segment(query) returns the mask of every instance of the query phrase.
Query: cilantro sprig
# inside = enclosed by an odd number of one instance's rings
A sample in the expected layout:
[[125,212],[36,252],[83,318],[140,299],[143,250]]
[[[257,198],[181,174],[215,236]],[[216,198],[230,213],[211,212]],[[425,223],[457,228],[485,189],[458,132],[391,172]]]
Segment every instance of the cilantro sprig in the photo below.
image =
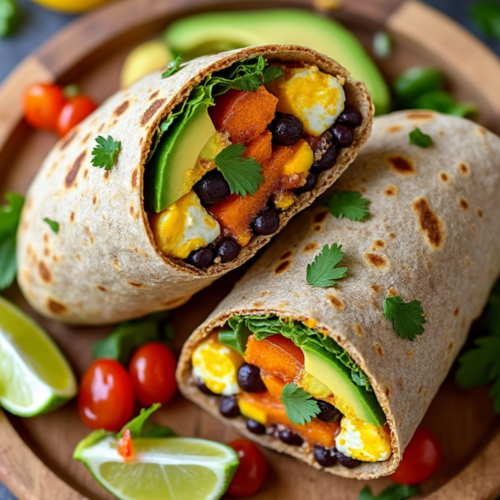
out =
[[281,397],[287,416],[291,422],[297,425],[303,425],[310,422],[312,418],[316,416],[320,413],[320,409],[318,403],[313,399],[311,395],[307,393],[301,388],[292,383],[285,385],[282,391]]
[[369,486],[365,486],[361,491],[358,500],[405,500],[419,494],[419,489],[417,485],[410,486],[406,485],[391,485],[385,489],[377,495],[373,495]]
[[420,128],[417,127],[409,133],[410,144],[418,146],[422,148],[427,148],[432,144],[432,140],[431,136],[426,134],[422,132]]
[[500,40],[500,4],[495,0],[481,0],[470,7],[470,15],[476,26],[485,36],[493,40]]
[[417,335],[421,335],[424,331],[422,324],[426,323],[422,306],[420,301],[416,300],[406,303],[403,300],[400,296],[393,296],[385,298],[383,307],[385,316],[392,324],[396,333],[399,337],[413,341]]
[[168,78],[174,74],[179,71],[182,62],[182,58],[179,54],[175,59],[167,64],[165,72],[162,75],[162,79]]
[[96,139],[97,145],[92,152],[92,166],[102,168],[106,170],[111,170],[116,162],[119,153],[121,149],[121,141],[116,141],[109,135],[107,139],[99,135]]
[[0,290],[6,289],[14,282],[17,272],[16,247],[16,237],[22,210],[24,203],[24,197],[14,192],[8,192],[5,196],[7,204],[0,207]]
[[60,224],[59,223],[48,218],[44,218],[43,220],[49,225],[53,232],[57,234],[58,233],[60,228]]
[[330,246],[326,245],[324,246],[321,253],[316,256],[313,262],[308,265],[306,279],[309,284],[316,287],[329,287],[335,285],[335,280],[343,278],[348,270],[348,268],[346,267],[337,268],[336,266],[340,263],[344,256],[341,245],[335,243]]
[[359,192],[355,191],[344,191],[340,192],[334,192],[331,196],[325,203],[333,217],[340,218],[346,218],[355,221],[363,221],[370,215],[368,210],[366,208],[369,202],[367,199],[363,198]]
[[243,155],[246,151],[246,147],[241,144],[234,144],[224,149],[216,156],[214,160],[217,167],[221,172],[228,183],[231,192],[237,195],[246,196],[248,193],[254,195],[257,191],[259,186],[263,181],[262,168],[258,162],[253,158],[244,157]]

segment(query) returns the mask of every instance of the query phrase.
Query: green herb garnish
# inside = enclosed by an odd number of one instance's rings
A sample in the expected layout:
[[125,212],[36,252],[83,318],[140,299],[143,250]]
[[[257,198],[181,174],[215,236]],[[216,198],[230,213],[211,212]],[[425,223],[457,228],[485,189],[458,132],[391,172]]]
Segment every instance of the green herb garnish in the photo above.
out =
[[5,196],[7,204],[0,207],[0,290],[6,289],[14,282],[17,271],[16,248],[16,237],[22,210],[24,203],[24,197],[14,192],[8,192]]
[[228,324],[231,329],[229,330],[221,330],[218,335],[218,338],[221,343],[234,350],[243,356],[245,351],[248,339],[252,332],[248,328],[245,323],[238,320],[238,317],[233,317],[228,320]]
[[20,10],[19,9],[16,0],[0,0],[0,38],[5,38],[13,34],[17,27],[21,18]]
[[263,181],[262,168],[258,162],[253,158],[249,158],[242,156],[246,152],[246,147],[241,144],[233,144],[222,151],[216,156],[214,160],[217,167],[221,172],[229,185],[231,193],[238,195],[245,196],[248,194],[254,195],[257,191],[259,186]]
[[263,77],[263,83],[268,83],[284,75],[284,71],[282,67],[278,65],[270,65],[264,70]]
[[480,31],[487,37],[494,40],[500,40],[500,4],[498,1],[490,0],[484,0],[478,2],[471,6],[470,13],[472,19]]
[[420,128],[417,127],[409,133],[410,144],[418,146],[422,148],[427,148],[432,144],[432,140],[431,136],[426,134],[422,132]]
[[312,418],[319,414],[320,410],[317,402],[313,399],[311,395],[307,393],[301,388],[292,383],[284,385],[281,395],[281,400],[285,408],[286,413],[291,422],[297,425],[303,425],[310,422]]
[[312,263],[308,264],[306,281],[311,285],[317,287],[329,287],[335,285],[335,281],[344,277],[348,269],[347,267],[336,268],[336,266],[340,263],[344,256],[341,245],[335,243],[329,247],[326,244],[323,248],[321,253],[317,255]]
[[48,218],[44,218],[43,220],[49,225],[53,232],[57,234],[59,231],[60,227],[59,223],[56,222]]
[[132,439],[151,437],[173,437],[177,435],[172,429],[165,427],[158,426],[158,425],[148,421],[149,417],[158,409],[161,407],[161,404],[156,403],[148,409],[143,408],[139,415],[126,424],[118,434],[118,438],[122,437],[125,430],[129,429]]
[[106,139],[99,135],[96,139],[97,145],[92,152],[92,166],[102,168],[106,170],[111,170],[115,163],[121,148],[121,141],[115,142],[111,136]]
[[420,301],[414,300],[406,304],[400,296],[391,296],[384,299],[384,313],[387,320],[391,321],[397,335],[403,339],[414,340],[417,335],[421,335],[424,331],[422,324],[426,323],[424,316],[424,312]]
[[179,54],[175,59],[167,64],[165,72],[162,75],[162,79],[168,78],[174,74],[179,71],[182,62],[182,58]]
[[419,488],[415,485],[411,486],[405,485],[391,485],[375,496],[371,492],[370,486],[365,486],[360,493],[358,500],[405,500],[419,494]]
[[342,218],[344,217],[354,221],[362,221],[369,216],[369,212],[366,208],[369,202],[367,199],[363,198],[359,192],[355,191],[344,191],[340,192],[334,192],[325,203],[333,217]]

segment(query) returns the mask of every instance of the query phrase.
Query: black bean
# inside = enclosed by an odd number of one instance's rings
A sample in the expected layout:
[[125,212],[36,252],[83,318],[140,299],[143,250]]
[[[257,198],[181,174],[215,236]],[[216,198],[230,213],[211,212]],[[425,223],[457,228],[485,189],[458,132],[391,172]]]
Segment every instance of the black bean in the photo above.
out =
[[217,248],[217,256],[220,257],[222,263],[226,263],[231,261],[237,258],[239,254],[240,250],[240,246],[236,241],[231,238],[224,238]]
[[280,440],[286,444],[299,446],[303,444],[303,439],[297,434],[287,429],[282,429],[284,430],[280,430],[278,435]]
[[212,249],[205,247],[194,251],[188,256],[187,261],[194,266],[201,269],[206,267],[210,265],[213,261],[214,257],[214,253]]
[[272,234],[278,230],[279,226],[279,215],[277,211],[272,209],[267,208],[260,211],[256,218],[253,220],[252,225],[254,233],[258,235],[268,235]]
[[263,382],[260,374],[260,370],[257,366],[250,364],[242,364],[239,369],[237,375],[238,384],[243,391],[251,393],[260,392],[267,390]]
[[357,109],[352,106],[346,106],[343,112],[341,113],[335,123],[341,125],[351,128],[356,128],[361,124],[362,120],[362,115]]
[[301,139],[303,131],[303,127],[299,119],[290,114],[276,113],[276,115],[269,127],[273,135],[274,141],[280,144],[289,146],[297,143]]
[[320,400],[316,400],[320,409],[320,413],[315,417],[327,423],[331,423],[336,421],[340,419],[342,415],[340,411],[331,404],[325,401]]
[[317,174],[313,172],[309,172],[308,176],[306,179],[306,183],[302,186],[298,188],[294,191],[296,194],[300,194],[311,191],[316,186],[318,178]]
[[324,467],[329,467],[333,465],[337,462],[337,457],[335,456],[335,452],[333,448],[327,448],[320,445],[315,445],[313,449],[313,454],[315,459],[318,463]]
[[206,385],[202,379],[198,378],[197,380],[196,378],[196,385],[199,390],[203,393],[207,395],[217,395],[211,391]]
[[213,169],[204,175],[201,180],[194,185],[194,190],[204,205],[209,205],[217,203],[230,195],[230,189],[228,184],[221,172],[217,169]]
[[345,148],[351,146],[353,142],[353,135],[352,131],[348,128],[344,126],[340,125],[334,125],[331,129],[334,139],[341,148]]
[[339,463],[344,467],[351,469],[356,467],[360,465],[362,462],[358,460],[351,457],[349,457],[336,450],[335,455]]
[[255,420],[249,419],[246,421],[246,426],[249,431],[254,434],[261,435],[266,433],[266,429],[265,426]]
[[313,165],[313,166],[321,172],[330,169],[334,164],[337,158],[338,154],[338,147],[336,144],[332,144],[326,151],[319,160],[316,160]]
[[227,418],[233,418],[239,416],[240,412],[236,397],[234,396],[223,396],[220,401],[219,406],[219,410],[222,415]]

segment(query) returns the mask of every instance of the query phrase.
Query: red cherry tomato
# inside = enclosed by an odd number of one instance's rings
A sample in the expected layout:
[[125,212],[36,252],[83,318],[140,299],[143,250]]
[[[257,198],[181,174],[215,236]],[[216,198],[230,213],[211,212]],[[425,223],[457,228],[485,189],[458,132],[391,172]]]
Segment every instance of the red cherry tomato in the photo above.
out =
[[228,494],[238,497],[244,497],[254,495],[261,487],[265,478],[267,470],[267,463],[260,449],[252,442],[246,439],[237,439],[227,444],[238,453],[240,459],[240,463],[236,472],[228,489]]
[[430,478],[438,469],[442,457],[441,448],[437,439],[430,431],[422,428],[418,428],[403,454],[403,458],[395,472],[391,477],[392,480],[401,485],[413,485],[418,484]]
[[60,86],[53,84],[34,84],[27,89],[24,95],[24,113],[26,121],[34,128],[49,130],[55,130],[60,113],[67,101]]
[[68,133],[71,129],[82,121],[94,111],[97,109],[97,104],[89,97],[82,95],[78,95],[70,99],[62,109],[58,117],[57,124],[57,133],[62,137]]
[[135,394],[140,403],[145,407],[149,407],[155,403],[160,403],[164,405],[170,401],[176,392],[176,382],[175,378],[176,360],[175,356],[171,350],[160,342],[151,342],[143,345],[135,351],[129,365],[129,372],[132,382]]
[[123,366],[115,360],[107,359],[99,359],[90,365],[81,380],[78,401],[78,408],[81,420],[91,429],[104,429],[108,431],[118,431],[133,417],[135,404],[132,384],[129,375]]

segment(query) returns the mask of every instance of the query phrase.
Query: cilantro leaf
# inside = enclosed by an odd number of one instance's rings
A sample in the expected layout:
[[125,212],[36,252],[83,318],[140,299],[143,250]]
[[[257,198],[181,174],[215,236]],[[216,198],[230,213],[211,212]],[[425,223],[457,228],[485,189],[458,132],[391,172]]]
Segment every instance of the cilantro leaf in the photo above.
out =
[[263,77],[263,83],[268,83],[284,75],[284,71],[282,67],[279,65],[270,65],[264,70]]
[[14,192],[10,192],[5,195],[8,204],[0,206],[0,290],[6,289],[14,282],[17,272],[16,245],[16,237],[22,210],[24,203],[24,197]]
[[306,281],[311,285],[317,287],[328,287],[336,285],[334,281],[344,277],[348,269],[347,267],[336,268],[344,256],[341,245],[334,244],[329,247],[326,244],[323,248],[321,253],[317,255],[312,263],[308,264]]
[[162,79],[168,78],[169,77],[176,73],[180,68],[182,62],[182,58],[179,54],[175,59],[167,64],[165,72],[162,75]]
[[245,351],[248,339],[252,332],[247,327],[243,321],[239,321],[238,317],[231,317],[228,321],[231,330],[221,330],[218,335],[218,338],[221,343],[243,355]]
[[337,218],[346,218],[355,221],[362,221],[369,216],[369,212],[366,208],[369,202],[367,199],[363,198],[359,192],[355,191],[343,191],[341,192],[334,192],[329,199],[325,203],[332,215]]
[[302,425],[311,422],[311,418],[319,414],[320,410],[317,402],[313,399],[311,395],[307,393],[301,388],[292,383],[285,385],[282,391],[281,398],[284,405],[287,416],[291,422],[297,425]]
[[400,296],[391,296],[384,299],[384,313],[387,320],[390,320],[397,335],[403,339],[414,340],[417,335],[421,335],[424,331],[422,324],[426,323],[423,313],[424,312],[420,301],[414,300],[406,304]]
[[373,495],[369,486],[365,486],[360,493],[358,500],[404,500],[412,497],[419,494],[419,488],[415,485],[411,486],[405,485],[391,485],[385,489],[376,496]]
[[56,222],[48,218],[44,218],[43,220],[49,225],[53,232],[57,234],[59,231],[60,227],[59,223]]
[[97,145],[92,152],[92,164],[94,167],[105,168],[105,170],[111,170],[115,163],[121,148],[121,141],[115,142],[111,136],[106,139],[99,135],[96,139]]
[[420,128],[417,127],[409,133],[410,144],[418,146],[422,148],[428,148],[432,143],[432,137],[422,132]]
[[470,14],[478,29],[487,37],[496,40],[500,40],[500,3],[493,0],[484,0],[476,3],[470,8]]
[[215,158],[215,163],[229,185],[231,192],[237,195],[246,196],[248,193],[253,195],[257,192],[259,185],[263,182],[262,169],[260,165],[255,159],[242,156],[246,152],[246,147],[241,144],[233,144],[220,152]]

